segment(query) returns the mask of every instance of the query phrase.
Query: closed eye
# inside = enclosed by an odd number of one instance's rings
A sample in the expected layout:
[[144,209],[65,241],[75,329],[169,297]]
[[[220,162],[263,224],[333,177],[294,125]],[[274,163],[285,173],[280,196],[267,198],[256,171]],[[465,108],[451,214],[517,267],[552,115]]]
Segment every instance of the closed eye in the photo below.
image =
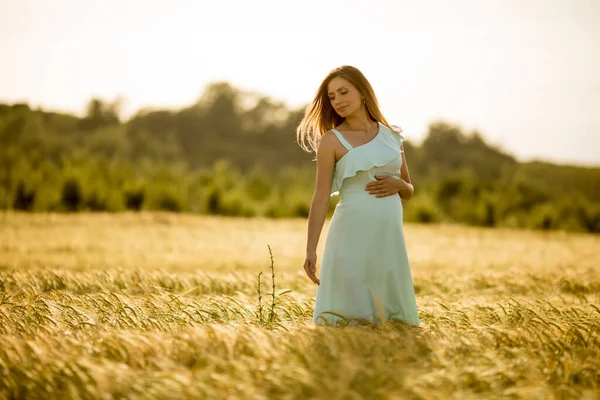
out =
[[[348,93],[348,91],[346,90],[339,93],[342,95],[344,95]],[[329,98],[332,102],[334,99],[334,97],[330,96],[329,95]]]

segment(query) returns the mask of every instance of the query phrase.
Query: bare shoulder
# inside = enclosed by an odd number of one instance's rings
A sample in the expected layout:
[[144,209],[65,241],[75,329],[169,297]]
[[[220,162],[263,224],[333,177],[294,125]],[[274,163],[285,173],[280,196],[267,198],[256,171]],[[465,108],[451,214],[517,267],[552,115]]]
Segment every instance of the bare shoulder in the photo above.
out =
[[337,138],[331,129],[324,134],[322,136],[319,145],[319,149],[328,150],[334,150],[336,146]]

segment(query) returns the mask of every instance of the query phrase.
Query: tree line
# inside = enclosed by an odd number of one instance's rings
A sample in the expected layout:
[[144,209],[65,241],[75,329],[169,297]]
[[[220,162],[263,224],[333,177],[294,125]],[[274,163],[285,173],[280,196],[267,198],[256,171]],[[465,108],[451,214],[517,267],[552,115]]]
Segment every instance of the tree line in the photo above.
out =
[[[207,86],[197,102],[181,109],[142,109],[126,121],[120,118],[119,103],[92,99],[83,117],[31,108],[26,104],[0,104],[0,210],[75,212],[88,211],[160,210],[238,216],[307,217],[314,188],[314,155],[303,152],[295,142],[295,129],[303,115],[303,109],[291,109],[263,94],[243,91],[225,82],[216,82]],[[485,142],[481,133],[464,131],[460,126],[442,121],[430,123],[425,140],[418,146],[406,139],[405,152],[416,190],[413,199],[405,204],[405,220],[428,223],[447,222],[494,227],[498,226],[600,233],[600,169],[535,162],[519,162],[509,153]],[[338,198],[332,198],[331,214]]]

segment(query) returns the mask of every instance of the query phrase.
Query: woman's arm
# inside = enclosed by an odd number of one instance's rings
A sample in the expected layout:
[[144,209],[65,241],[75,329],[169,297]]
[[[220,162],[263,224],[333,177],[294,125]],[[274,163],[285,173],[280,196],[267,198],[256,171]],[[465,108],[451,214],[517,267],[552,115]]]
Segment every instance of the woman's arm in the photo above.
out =
[[407,163],[404,150],[403,143],[401,146],[402,154],[402,165],[400,171],[400,180],[398,183],[398,194],[402,200],[406,201],[410,200],[414,192],[414,187],[412,184]]
[[318,284],[320,283],[316,275],[316,251],[318,243],[329,207],[330,201],[330,195],[335,163],[335,138],[333,133],[327,132],[321,139],[317,151],[316,158],[317,168],[315,189],[309,213],[306,252],[306,258],[304,266],[308,276],[314,282]]
[[394,195],[398,194],[402,200],[407,201],[411,198],[414,192],[414,188],[412,184],[403,147],[402,144],[401,149],[402,164],[400,170],[400,178],[384,175],[375,175],[376,180],[368,183],[365,188],[371,194],[378,198]]

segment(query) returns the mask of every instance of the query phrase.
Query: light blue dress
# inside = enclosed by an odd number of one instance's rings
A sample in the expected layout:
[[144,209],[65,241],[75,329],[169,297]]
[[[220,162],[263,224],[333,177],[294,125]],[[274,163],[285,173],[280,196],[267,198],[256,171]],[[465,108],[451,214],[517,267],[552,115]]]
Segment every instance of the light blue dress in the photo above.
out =
[[375,138],[366,144],[353,148],[338,130],[332,130],[348,151],[336,164],[332,185],[332,195],[340,195],[340,200],[336,207],[327,232],[319,273],[320,284],[317,288],[315,307],[312,320],[316,324],[352,324],[363,321],[376,322],[380,320],[397,319],[414,326],[420,323],[417,308],[413,283],[403,231],[403,207],[399,195],[378,198],[366,192],[365,187],[370,181],[376,181],[375,175],[386,175],[400,177],[402,135],[379,123],[379,130]]

